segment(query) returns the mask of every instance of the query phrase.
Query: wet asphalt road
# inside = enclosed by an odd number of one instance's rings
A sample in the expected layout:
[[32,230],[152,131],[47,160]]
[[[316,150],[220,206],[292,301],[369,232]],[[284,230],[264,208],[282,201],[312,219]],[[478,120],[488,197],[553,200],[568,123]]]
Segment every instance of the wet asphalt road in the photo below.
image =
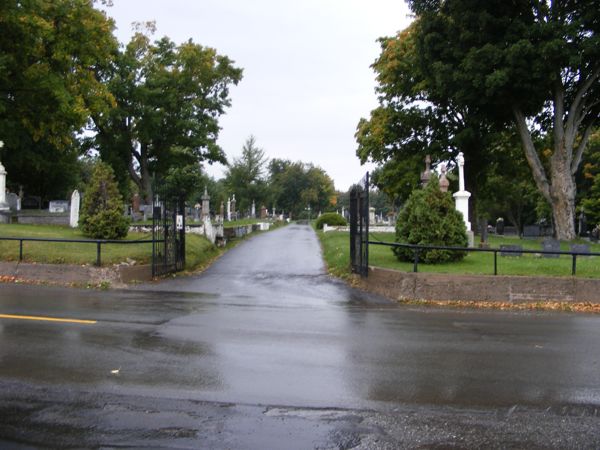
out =
[[253,237],[226,254],[201,276],[174,279],[125,291],[92,291],[0,284],[0,314],[95,320],[95,325],[0,318],[0,448],[63,447],[280,448],[600,448],[600,317],[588,315],[405,308],[354,290],[326,276],[316,236],[307,226],[291,225],[285,228]]

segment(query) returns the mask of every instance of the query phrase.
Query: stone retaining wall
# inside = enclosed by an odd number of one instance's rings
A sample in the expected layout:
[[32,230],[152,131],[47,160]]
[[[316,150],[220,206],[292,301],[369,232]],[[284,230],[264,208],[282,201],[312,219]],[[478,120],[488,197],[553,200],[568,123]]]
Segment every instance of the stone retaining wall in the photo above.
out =
[[370,267],[368,277],[357,282],[361,288],[395,300],[476,301],[520,303],[527,302],[535,303],[546,301],[569,302],[578,303],[583,302],[600,303],[600,280],[571,277],[534,277],[512,276],[470,275],[420,273],[410,273],[381,268]]
[[0,262],[0,275],[30,281],[53,283],[63,285],[80,285],[109,283],[111,287],[123,287],[127,283],[138,281],[148,281],[152,279],[152,270],[150,265],[117,265],[106,267],[99,267],[87,265],[47,264],[8,262]]

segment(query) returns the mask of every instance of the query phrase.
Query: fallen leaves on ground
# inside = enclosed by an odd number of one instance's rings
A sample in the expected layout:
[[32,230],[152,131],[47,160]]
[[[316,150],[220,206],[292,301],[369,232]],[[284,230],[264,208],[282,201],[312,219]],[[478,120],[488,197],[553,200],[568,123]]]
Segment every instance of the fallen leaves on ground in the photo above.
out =
[[552,311],[578,312],[600,314],[600,304],[589,302],[565,302],[549,301],[530,303],[495,302],[485,301],[451,301],[429,300],[399,300],[398,302],[402,304],[425,306],[432,306],[462,308],[493,309],[501,310]]

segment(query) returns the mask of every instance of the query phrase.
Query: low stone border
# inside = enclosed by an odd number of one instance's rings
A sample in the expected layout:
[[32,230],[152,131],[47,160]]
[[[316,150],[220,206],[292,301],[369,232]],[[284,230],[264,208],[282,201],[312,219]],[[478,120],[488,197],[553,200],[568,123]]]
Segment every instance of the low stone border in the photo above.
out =
[[368,277],[356,281],[358,287],[397,301],[415,300],[482,302],[523,303],[557,302],[570,303],[593,303],[600,304],[600,280],[571,277],[543,277],[468,275],[421,273],[410,273],[375,267],[369,267]]
[[124,287],[128,283],[139,281],[148,281],[152,279],[151,265],[117,265],[106,267],[97,267],[89,265],[49,264],[6,262],[0,262],[0,276],[9,278],[17,281],[54,284],[67,286],[74,285],[91,285],[95,286],[107,283],[112,287]]

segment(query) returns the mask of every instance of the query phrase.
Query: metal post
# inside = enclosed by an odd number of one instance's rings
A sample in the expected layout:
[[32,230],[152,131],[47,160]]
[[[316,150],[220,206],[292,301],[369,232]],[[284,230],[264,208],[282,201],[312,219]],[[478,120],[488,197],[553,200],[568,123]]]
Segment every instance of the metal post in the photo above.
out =
[[19,255],[19,261],[21,262],[23,258],[23,241],[21,238],[20,242]]
[[97,259],[96,264],[97,266],[101,266],[101,241],[97,241]]
[[414,261],[413,272],[416,273],[418,272],[418,267],[419,253],[419,249],[414,249]]
[[494,275],[497,275],[497,250],[494,250]]
[[576,274],[576,259],[577,255],[575,254],[573,254],[572,257],[572,276],[575,276]]

